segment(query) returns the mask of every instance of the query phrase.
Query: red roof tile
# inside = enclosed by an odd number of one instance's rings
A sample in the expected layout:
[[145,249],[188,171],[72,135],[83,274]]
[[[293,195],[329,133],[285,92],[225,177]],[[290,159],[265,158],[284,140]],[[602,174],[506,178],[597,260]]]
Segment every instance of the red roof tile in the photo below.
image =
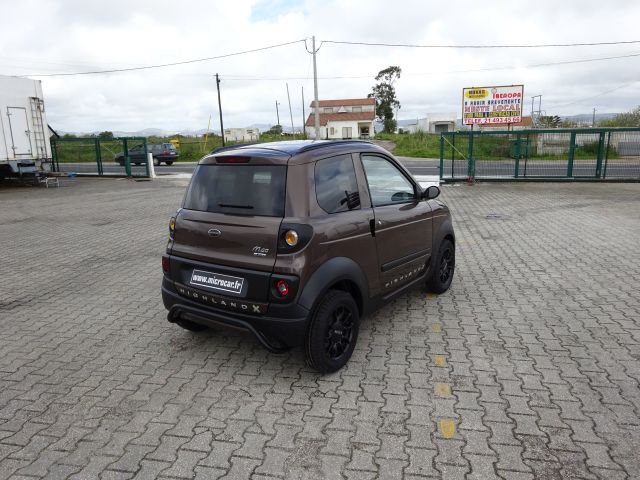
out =
[[[375,117],[375,112],[346,112],[342,113],[320,114],[320,126],[326,126],[329,121],[373,121]],[[305,126],[315,126],[315,116],[312,112],[306,120]]]

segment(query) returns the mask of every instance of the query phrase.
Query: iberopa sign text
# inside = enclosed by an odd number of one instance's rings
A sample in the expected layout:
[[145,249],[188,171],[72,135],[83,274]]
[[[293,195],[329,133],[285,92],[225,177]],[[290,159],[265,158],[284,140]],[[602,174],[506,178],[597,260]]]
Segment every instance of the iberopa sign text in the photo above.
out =
[[478,124],[508,124],[521,122],[522,118],[523,94],[524,85],[513,85],[510,86],[476,87],[463,89],[463,124],[469,125]]

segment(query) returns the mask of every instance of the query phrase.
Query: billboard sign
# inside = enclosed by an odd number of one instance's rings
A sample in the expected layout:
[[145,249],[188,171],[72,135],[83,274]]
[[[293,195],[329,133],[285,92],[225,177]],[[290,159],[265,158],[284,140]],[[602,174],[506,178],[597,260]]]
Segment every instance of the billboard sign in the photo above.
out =
[[462,116],[464,125],[491,124],[509,124],[522,122],[523,95],[524,85],[512,85],[510,86],[474,87],[463,89]]

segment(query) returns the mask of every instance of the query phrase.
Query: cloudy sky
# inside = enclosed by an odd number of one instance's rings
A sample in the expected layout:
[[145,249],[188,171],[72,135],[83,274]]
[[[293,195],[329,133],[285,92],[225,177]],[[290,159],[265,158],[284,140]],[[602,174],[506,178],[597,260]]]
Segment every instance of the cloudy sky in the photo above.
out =
[[[307,107],[313,96],[311,36],[316,35],[320,99],[364,97],[371,90],[376,72],[391,65],[401,66],[403,73],[395,88],[402,106],[399,119],[419,118],[430,112],[456,111],[460,117],[461,89],[470,86],[525,84],[526,110],[530,111],[530,96],[542,94],[542,108],[546,114],[568,114],[626,111],[640,104],[640,43],[556,48],[500,49],[412,48],[336,44],[329,41],[425,45],[510,45],[639,41],[640,2],[632,0],[472,1],[439,2],[426,0],[389,1],[373,0],[188,0],[181,2],[162,0],[112,0],[105,2],[82,0],[0,0],[0,11],[4,26],[0,30],[0,75],[28,75],[42,80],[49,124],[60,131],[75,132],[110,130],[129,132],[153,127],[171,131],[205,129],[211,115],[213,129],[219,129],[215,74],[220,73],[225,127],[276,123],[276,101],[280,103],[281,124],[290,125],[286,86],[288,82],[295,126],[302,125],[302,87]],[[257,49],[287,42],[297,42],[286,46],[202,62],[128,72],[67,76],[43,76],[52,74],[128,68],[186,61]]]

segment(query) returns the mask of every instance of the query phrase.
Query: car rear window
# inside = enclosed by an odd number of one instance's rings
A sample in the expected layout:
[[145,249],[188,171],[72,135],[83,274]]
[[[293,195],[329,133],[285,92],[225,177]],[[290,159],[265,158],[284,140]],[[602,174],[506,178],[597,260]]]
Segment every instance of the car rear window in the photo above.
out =
[[185,197],[183,207],[192,210],[240,215],[271,216],[280,217],[284,216],[286,166],[274,165],[198,165],[195,171]]

